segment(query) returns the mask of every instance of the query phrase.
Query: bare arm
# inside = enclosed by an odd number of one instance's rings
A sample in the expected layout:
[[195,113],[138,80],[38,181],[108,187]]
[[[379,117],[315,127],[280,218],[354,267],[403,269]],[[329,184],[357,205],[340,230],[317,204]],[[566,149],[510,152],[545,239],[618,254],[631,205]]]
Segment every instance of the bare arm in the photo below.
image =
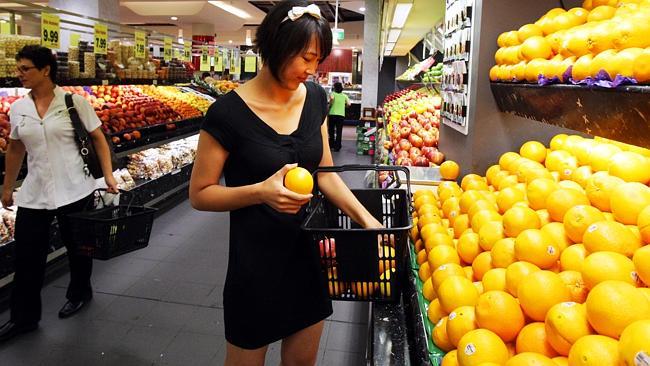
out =
[[[339,208],[364,228],[381,228],[384,226],[369,213],[365,207],[360,203],[337,173],[319,173],[318,178],[318,184],[319,188],[332,203]],[[329,147],[326,123],[321,127],[323,139],[323,155],[320,166],[333,166],[333,161]]]
[[284,175],[289,170],[297,165],[288,164],[266,180],[255,184],[237,187],[226,187],[219,184],[219,180],[222,174],[224,165],[229,154],[227,150],[214,138],[208,133],[201,130],[198,147],[191,178],[189,191],[191,204],[196,209],[204,211],[229,211],[257,204],[267,204],[280,212],[289,213],[297,213],[303,205],[308,202],[311,196],[298,194],[286,189],[283,184]]
[[118,192],[117,182],[116,181],[112,174],[113,170],[110,154],[109,147],[105,137],[103,133],[99,127],[89,133],[98,155],[100,163],[109,192],[116,193]]
[[8,139],[9,143],[5,156],[5,175],[3,185],[2,199],[1,197],[3,207],[7,208],[13,205],[13,192],[20,169],[25,156],[26,149],[21,140]]

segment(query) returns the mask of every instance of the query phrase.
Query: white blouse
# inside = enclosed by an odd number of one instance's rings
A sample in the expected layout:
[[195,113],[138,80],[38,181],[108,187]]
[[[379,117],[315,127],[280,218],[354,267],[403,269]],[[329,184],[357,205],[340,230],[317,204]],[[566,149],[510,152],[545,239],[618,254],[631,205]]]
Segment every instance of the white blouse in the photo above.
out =
[[[30,93],[12,104],[9,114],[11,129],[10,138],[22,141],[26,148],[28,173],[17,194],[16,203],[19,207],[52,210],[75,202],[87,196],[95,189],[96,183],[94,178],[85,174],[83,168],[84,164],[75,140],[74,129],[65,102],[65,91],[57,86],[54,90],[55,95],[43,119],[39,117],[35,104]],[[81,95],[73,95],[74,105],[85,128],[89,133],[102,125],[92,106]]]

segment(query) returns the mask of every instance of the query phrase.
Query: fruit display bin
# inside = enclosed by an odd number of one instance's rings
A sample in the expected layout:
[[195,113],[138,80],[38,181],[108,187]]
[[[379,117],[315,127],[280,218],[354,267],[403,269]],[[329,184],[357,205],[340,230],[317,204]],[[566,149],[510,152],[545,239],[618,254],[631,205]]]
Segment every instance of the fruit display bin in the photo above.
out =
[[[410,214],[410,194],[409,170],[403,167],[371,165],[346,165],[344,166],[320,168],[315,171],[315,198],[302,228],[310,237],[314,250],[319,251],[322,273],[325,280],[330,298],[336,300],[397,302],[400,297],[407,267],[406,252],[409,231],[412,226]],[[352,190],[353,194],[369,212],[383,224],[386,228],[374,229],[364,229],[332,203],[318,191],[318,174],[351,171],[366,171],[368,170],[383,171],[392,170],[405,172],[407,179],[407,189],[364,189]]]

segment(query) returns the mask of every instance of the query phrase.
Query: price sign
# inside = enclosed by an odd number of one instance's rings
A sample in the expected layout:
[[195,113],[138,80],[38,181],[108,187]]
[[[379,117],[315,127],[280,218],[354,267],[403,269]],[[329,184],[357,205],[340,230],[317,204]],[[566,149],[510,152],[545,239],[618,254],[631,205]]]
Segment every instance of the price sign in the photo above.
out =
[[208,46],[202,46],[201,50],[200,71],[210,71],[210,66],[209,53]]
[[94,53],[99,54],[107,54],[107,43],[108,33],[107,26],[103,24],[99,23],[95,23],[94,30]]
[[171,61],[172,59],[172,39],[169,37],[165,37],[164,40],[164,49],[163,54],[165,62],[166,61]]
[[183,57],[185,61],[191,61],[192,59],[191,55],[192,51],[192,42],[190,41],[184,41],[184,57]]
[[135,31],[135,51],[134,53],[136,58],[140,59],[144,59],[145,57],[146,33],[141,31]]
[[215,71],[219,71],[219,72],[223,71],[223,58],[219,52],[215,58]]
[[59,16],[49,13],[41,12],[41,42],[42,46],[47,47],[53,49],[59,49],[59,44],[60,22]]
[[69,41],[70,47],[78,47],[80,38],[80,34],[78,33],[71,32],[70,34]]
[[10,23],[4,21],[0,23],[0,34],[4,34],[7,35],[11,34],[11,27]]
[[249,73],[254,73],[257,71],[256,68],[257,57],[255,56],[247,56],[243,59],[245,60],[244,71],[244,72]]

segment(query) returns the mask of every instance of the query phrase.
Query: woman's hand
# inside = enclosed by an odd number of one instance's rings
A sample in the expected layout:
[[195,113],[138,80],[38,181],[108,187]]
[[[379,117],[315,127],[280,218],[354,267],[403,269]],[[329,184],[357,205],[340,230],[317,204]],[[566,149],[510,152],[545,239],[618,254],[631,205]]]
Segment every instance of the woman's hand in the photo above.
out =
[[261,183],[260,192],[260,198],[262,202],[270,206],[277,211],[284,213],[295,214],[298,212],[303,205],[309,202],[313,195],[311,194],[305,195],[296,193],[287,189],[284,185],[284,178],[287,172],[297,166],[297,164],[287,164],[273,175]]
[[113,176],[112,174],[110,175],[106,175],[105,178],[105,182],[107,186],[107,190],[109,193],[113,193],[115,194],[119,193],[119,190],[117,182]]
[[13,197],[13,190],[8,190],[4,189],[2,193],[1,200],[3,208],[8,209],[6,210],[11,210],[10,207],[13,206],[14,202]]
[[365,222],[361,225],[366,229],[373,229],[384,228],[386,227],[373,216],[369,214],[364,221]]

